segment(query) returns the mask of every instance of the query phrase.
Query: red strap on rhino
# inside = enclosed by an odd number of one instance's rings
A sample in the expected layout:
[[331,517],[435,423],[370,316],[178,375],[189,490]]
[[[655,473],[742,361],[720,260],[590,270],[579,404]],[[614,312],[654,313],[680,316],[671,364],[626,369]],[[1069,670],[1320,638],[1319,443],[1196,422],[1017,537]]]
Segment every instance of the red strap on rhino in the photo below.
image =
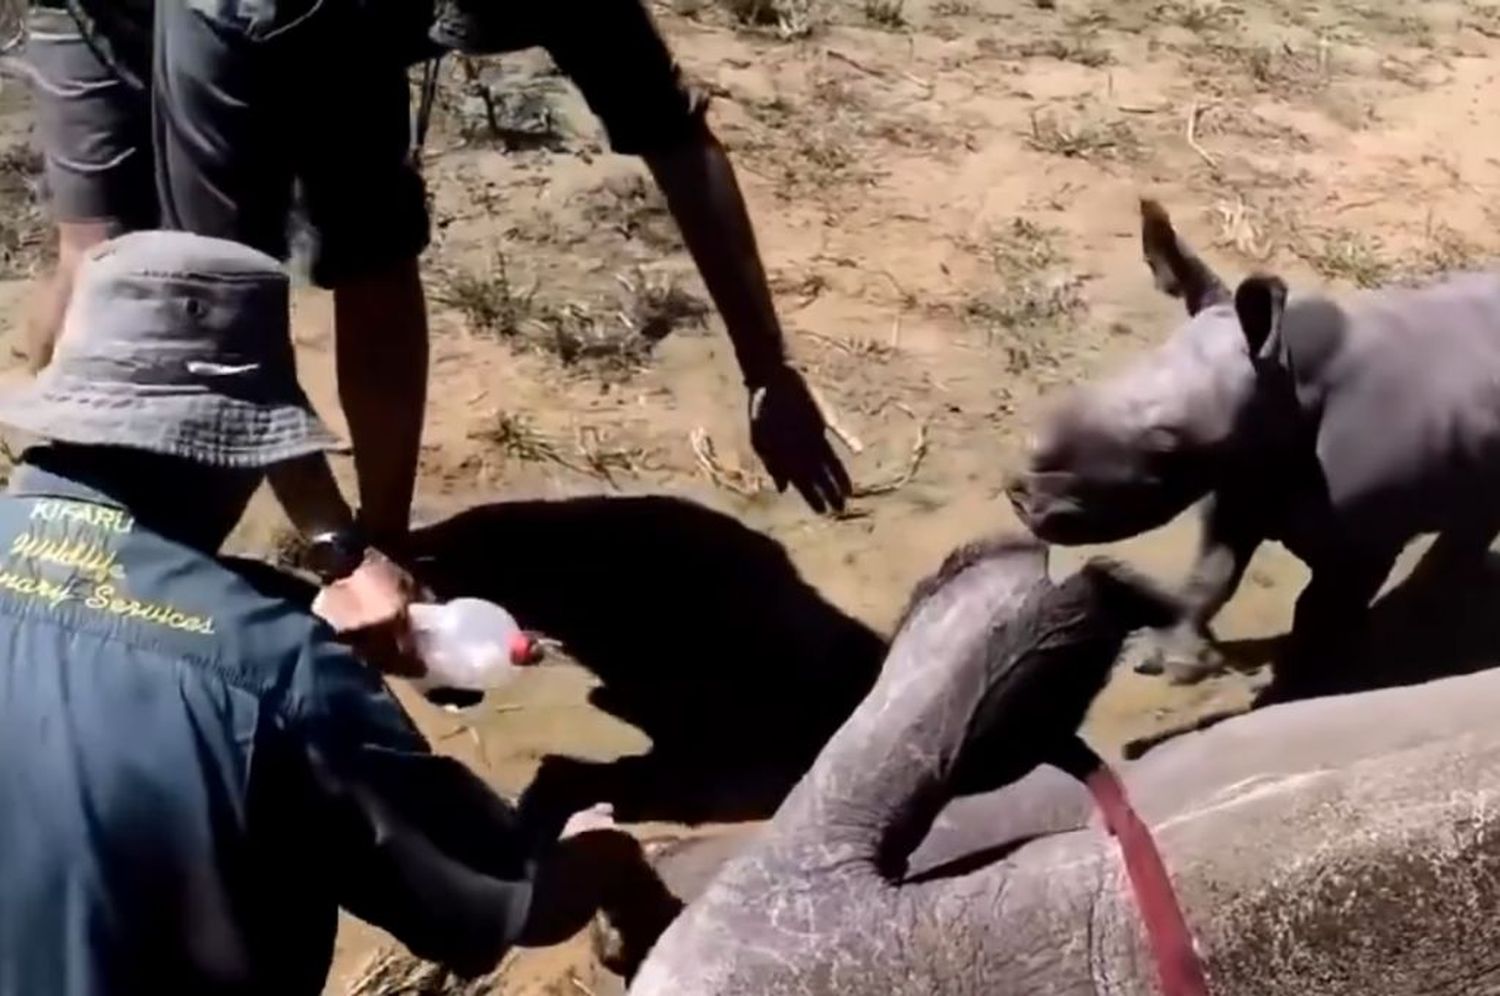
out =
[[1118,778],[1108,765],[1100,762],[1083,778],[1109,831],[1118,841],[1157,969],[1160,988],[1164,996],[1208,996],[1207,981],[1189,929],[1176,897],[1171,881],[1149,830],[1133,809]]

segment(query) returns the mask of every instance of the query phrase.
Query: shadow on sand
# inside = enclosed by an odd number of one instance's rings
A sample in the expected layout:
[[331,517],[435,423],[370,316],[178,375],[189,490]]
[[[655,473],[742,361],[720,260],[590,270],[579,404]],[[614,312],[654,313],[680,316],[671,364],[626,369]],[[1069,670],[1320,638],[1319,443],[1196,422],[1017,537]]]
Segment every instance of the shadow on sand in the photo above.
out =
[[[1371,610],[1369,635],[1363,653],[1351,654],[1347,660],[1328,661],[1324,673],[1287,680],[1277,675],[1259,694],[1251,709],[1302,699],[1416,684],[1439,678],[1462,675],[1500,665],[1500,554],[1491,553],[1481,567],[1460,577],[1444,574],[1423,561],[1412,574],[1375,603]],[[1288,635],[1277,637],[1223,642],[1219,648],[1236,669],[1251,670],[1275,662],[1287,643]],[[1126,758],[1135,758],[1167,740],[1242,714],[1242,709],[1210,715],[1190,725],[1129,743],[1125,749]]]
[[543,829],[581,806],[607,799],[623,820],[726,821],[766,817],[807,769],[821,746],[872,686],[886,647],[882,638],[826,601],[803,581],[779,544],[730,518],[685,500],[649,496],[501,503],[471,510],[419,531],[415,546],[423,577],[443,598],[469,594],[502,603],[529,626],[562,641],[572,656],[601,679],[592,703],[644,731],[654,743],[648,755],[602,764],[548,756],[521,804]]

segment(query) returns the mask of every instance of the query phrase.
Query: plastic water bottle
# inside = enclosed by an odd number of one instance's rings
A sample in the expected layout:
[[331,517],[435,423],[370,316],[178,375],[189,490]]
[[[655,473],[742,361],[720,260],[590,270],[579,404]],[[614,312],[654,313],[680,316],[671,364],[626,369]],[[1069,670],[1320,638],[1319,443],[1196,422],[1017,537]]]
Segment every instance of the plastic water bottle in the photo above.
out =
[[459,598],[443,603],[415,603],[409,606],[409,617],[417,651],[427,668],[426,676],[413,682],[416,688],[424,693],[432,689],[458,689],[481,692],[501,687],[516,676],[520,668],[535,662],[538,656],[536,643],[504,608],[482,599]]

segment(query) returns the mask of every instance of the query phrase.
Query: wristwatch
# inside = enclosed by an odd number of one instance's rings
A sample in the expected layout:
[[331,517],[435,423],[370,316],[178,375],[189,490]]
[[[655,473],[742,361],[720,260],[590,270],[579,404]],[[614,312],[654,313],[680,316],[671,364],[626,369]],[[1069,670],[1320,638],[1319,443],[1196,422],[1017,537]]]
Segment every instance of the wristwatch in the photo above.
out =
[[308,568],[326,585],[334,583],[347,577],[362,565],[371,546],[364,532],[357,526],[351,525],[340,529],[319,532],[311,537],[304,560]]

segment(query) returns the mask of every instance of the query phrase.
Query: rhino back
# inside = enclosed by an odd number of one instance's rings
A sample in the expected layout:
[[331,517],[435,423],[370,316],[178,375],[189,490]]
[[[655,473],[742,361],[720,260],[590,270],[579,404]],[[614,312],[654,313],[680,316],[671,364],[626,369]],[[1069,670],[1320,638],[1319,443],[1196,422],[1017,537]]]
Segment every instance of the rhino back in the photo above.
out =
[[1348,767],[1318,769],[1235,786],[1154,827],[1199,944],[1216,993],[1267,996],[1404,996],[1418,992],[1456,996],[1500,992],[1500,921],[1492,915],[1500,898],[1500,736],[1476,733],[1362,761]]
[[1308,374],[1318,410],[1317,452],[1332,509],[1352,531],[1393,529],[1404,534],[1441,528],[1455,515],[1475,510],[1477,502],[1490,500],[1500,476],[1500,277],[1471,273],[1423,288],[1373,291],[1351,298],[1343,309],[1347,330],[1337,354]]

